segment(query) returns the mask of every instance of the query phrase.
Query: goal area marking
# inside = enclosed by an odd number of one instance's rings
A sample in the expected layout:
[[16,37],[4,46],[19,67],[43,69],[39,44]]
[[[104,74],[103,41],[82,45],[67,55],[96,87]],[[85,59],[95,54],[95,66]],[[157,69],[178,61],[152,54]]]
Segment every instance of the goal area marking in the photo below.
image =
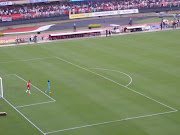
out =
[[0,76],[0,99],[2,97],[3,99],[3,89],[2,78]]
[[[13,108],[23,117],[31,124],[43,134],[45,135],[45,133],[37,126],[30,120],[22,113],[16,108],[23,107],[34,105],[42,104],[47,103],[53,102],[57,101],[42,91],[34,85],[31,83],[30,82],[31,86],[32,86],[39,91],[45,95],[53,101],[45,102],[38,103],[26,105],[16,107],[9,102],[5,97],[1,97]],[[13,75],[22,80],[26,82],[28,82],[26,80],[15,74],[10,74],[6,75],[2,75],[5,76],[12,76]]]
[[[37,89],[39,91],[49,97],[52,101],[38,103],[26,105],[20,106],[15,107],[3,97],[4,100],[19,113],[29,122],[44,135],[50,134],[53,133],[61,132],[71,130],[82,128],[96,126],[111,123],[117,122],[130,120],[135,119],[148,117],[160,115],[167,114],[179,111],[175,109],[174,108],[167,105],[146,95],[132,89],[128,87],[132,81],[132,77],[130,83],[126,85],[123,85],[109,78],[95,72],[88,69],[72,63],[64,59],[57,57],[53,57],[55,58],[69,64],[73,66],[75,66],[81,69],[96,75],[101,77],[111,82],[128,89],[129,90],[144,97],[148,98],[148,99],[153,101],[157,103],[170,109],[172,110],[170,111],[164,112],[151,114],[147,115],[137,116],[138,117],[133,117],[117,120],[104,122],[98,123],[87,125],[86,125],[75,127],[64,129],[62,129],[54,131],[46,132],[46,133],[38,127],[25,116],[16,108],[31,106],[33,105],[37,105],[47,103],[55,102],[56,100],[52,98],[48,95],[46,94],[38,88],[32,84],[31,85]],[[15,74],[11,74],[11,75],[15,75],[18,78],[26,82],[28,82],[19,76]],[[106,70],[108,69],[103,69]]]
[[[32,86],[46,96],[52,100],[53,101],[43,102],[37,103],[25,105],[21,106],[17,106],[16,108],[24,107],[29,106],[42,104],[49,103],[57,101],[45,93],[41,90],[31,83],[30,82],[31,86]],[[14,74],[16,77],[26,82],[28,82],[26,80],[15,74]]]
[[[24,107],[36,105],[48,103],[54,102],[57,101],[45,93],[37,87],[31,83],[29,84],[32,86],[46,96],[50,99],[51,99],[51,101],[43,102],[42,102],[31,104],[24,105],[20,106],[16,106],[15,108],[19,108]],[[26,80],[15,74],[9,74],[7,75],[2,75],[5,76],[10,76],[14,75],[15,76],[21,80],[25,82],[28,82]]]

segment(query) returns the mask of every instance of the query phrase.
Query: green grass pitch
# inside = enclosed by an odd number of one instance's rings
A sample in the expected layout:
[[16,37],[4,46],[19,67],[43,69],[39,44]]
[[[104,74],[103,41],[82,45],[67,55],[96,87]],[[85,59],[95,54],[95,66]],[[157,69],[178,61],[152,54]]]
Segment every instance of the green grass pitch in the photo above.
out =
[[[180,126],[180,115],[179,111],[180,105],[180,87],[179,83],[180,77],[180,30],[173,31],[166,31],[117,36],[104,38],[79,39],[67,41],[62,41],[42,44],[0,48],[0,75],[3,79],[4,95],[4,99],[0,97],[0,112],[7,112],[7,116],[0,118],[0,135],[43,135],[43,133],[47,135],[171,135],[178,135]],[[44,94],[46,87],[47,80],[50,80],[51,89],[51,93]],[[26,92],[26,81],[31,80],[31,95]]]

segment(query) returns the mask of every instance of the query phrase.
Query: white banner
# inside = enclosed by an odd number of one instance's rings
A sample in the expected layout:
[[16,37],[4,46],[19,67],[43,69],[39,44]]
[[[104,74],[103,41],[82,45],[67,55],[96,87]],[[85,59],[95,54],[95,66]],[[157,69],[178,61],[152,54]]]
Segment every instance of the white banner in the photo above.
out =
[[111,11],[97,12],[93,12],[92,15],[94,17],[98,16],[102,16],[115,15],[119,14],[119,10],[117,11]]
[[11,5],[12,5],[12,2],[8,1],[10,2],[0,2],[0,6]]
[[2,21],[12,21],[12,17],[1,17]]
[[120,12],[120,14],[128,14],[139,13],[138,9],[132,9],[130,10],[119,10]]
[[98,12],[93,12],[92,15],[93,17],[100,16],[104,16],[115,15],[122,14],[126,14],[139,13],[138,9],[132,9],[128,10],[118,10],[112,11]]

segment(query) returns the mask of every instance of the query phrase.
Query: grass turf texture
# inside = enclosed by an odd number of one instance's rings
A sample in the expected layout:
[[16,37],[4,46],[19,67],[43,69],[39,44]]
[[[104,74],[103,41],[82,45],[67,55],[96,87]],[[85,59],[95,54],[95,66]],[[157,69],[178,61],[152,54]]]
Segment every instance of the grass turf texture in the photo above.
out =
[[[126,75],[114,71],[120,71],[126,73],[132,77],[133,81],[128,87],[137,91],[179,110],[180,102],[179,98],[180,92],[179,93],[180,65],[179,60],[180,56],[179,51],[180,48],[179,43],[179,30],[174,31],[167,31],[120,36],[104,38],[86,39],[46,43],[39,45],[32,45],[13,47],[8,47],[0,48],[0,75],[3,79],[4,92],[4,96],[14,107],[30,104],[51,101],[50,99],[31,85],[31,95],[25,93],[26,89],[26,83],[22,80],[14,75],[8,76],[3,76],[9,74],[16,74],[26,80],[31,80],[31,83],[43,91],[46,91],[46,81],[50,80],[52,94],[47,93],[57,101],[51,103],[18,108],[21,112],[42,130],[46,132],[82,126],[140,116],[159,113],[167,112],[172,110],[153,101],[135,93],[104,78],[56,58],[58,57],[77,65],[107,77],[121,84],[126,85],[131,81]],[[160,135],[179,134],[180,120],[180,113],[178,112],[118,122],[83,128],[48,134],[57,135],[107,135],[111,134],[116,135],[122,134],[131,135]],[[1,135],[7,135],[17,134],[20,135],[38,135],[42,134],[2,99],[0,97],[0,111],[5,111],[9,114],[5,117],[0,117]]]

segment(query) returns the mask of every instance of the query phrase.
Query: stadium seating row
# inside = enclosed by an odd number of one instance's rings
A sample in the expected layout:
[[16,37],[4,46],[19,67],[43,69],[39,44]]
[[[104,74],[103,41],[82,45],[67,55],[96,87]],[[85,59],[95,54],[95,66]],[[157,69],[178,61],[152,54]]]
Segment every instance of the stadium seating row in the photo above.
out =
[[174,6],[178,6],[179,8],[180,2],[180,1],[164,0],[129,0],[125,1],[121,0],[110,0],[112,1],[100,2],[78,2],[74,3],[70,2],[62,2],[62,1],[46,3],[41,3],[27,4],[8,6],[1,6],[0,11],[1,21],[10,21],[20,19],[27,19],[45,17],[60,16],[72,14],[86,13],[93,12],[110,11],[117,10],[132,9],[153,8],[170,7]]

